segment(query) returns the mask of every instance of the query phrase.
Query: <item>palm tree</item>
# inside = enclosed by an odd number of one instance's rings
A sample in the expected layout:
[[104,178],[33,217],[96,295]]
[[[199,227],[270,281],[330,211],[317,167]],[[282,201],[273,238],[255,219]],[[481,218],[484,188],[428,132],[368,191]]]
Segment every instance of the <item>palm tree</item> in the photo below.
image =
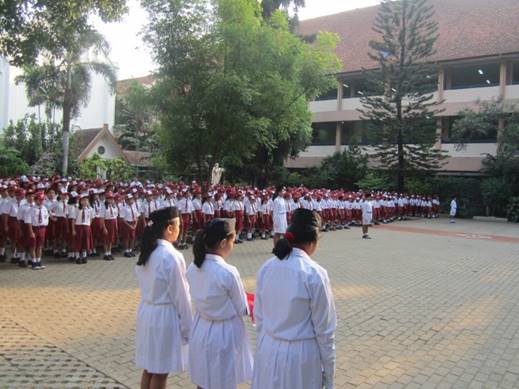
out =
[[[25,67],[21,76],[17,77],[16,81],[25,83],[30,105],[35,106],[45,103],[47,114],[56,107],[62,108],[63,115],[62,120],[63,127],[62,132],[63,153],[62,160],[62,174],[66,176],[68,169],[69,139],[71,119],[78,116],[81,108],[88,103],[93,73],[99,74],[107,80],[113,91],[117,80],[115,68],[108,59],[110,48],[105,38],[98,32],[94,30],[89,30],[73,35],[68,45],[61,57],[41,58],[41,64]],[[104,60],[100,60],[101,55]]]

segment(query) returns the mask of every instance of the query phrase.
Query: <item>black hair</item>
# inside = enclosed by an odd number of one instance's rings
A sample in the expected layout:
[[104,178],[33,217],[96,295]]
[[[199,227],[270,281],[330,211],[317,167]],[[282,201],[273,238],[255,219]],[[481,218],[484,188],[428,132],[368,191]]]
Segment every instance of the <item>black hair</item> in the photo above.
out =
[[157,240],[162,238],[165,229],[172,224],[175,218],[179,218],[180,214],[176,207],[169,207],[152,212],[149,217],[150,223],[145,228],[143,235],[140,254],[138,260],[137,265],[141,266],[145,266],[151,254],[157,247]]
[[193,246],[194,264],[199,268],[201,268],[208,250],[214,250],[221,241],[230,237],[234,234],[235,230],[233,219],[227,219],[217,218],[206,223],[202,229],[198,230],[195,239]]
[[283,260],[287,258],[292,251],[293,247],[307,243],[316,242],[319,238],[319,234],[321,227],[321,217],[317,212],[302,208],[298,208],[293,212],[291,223],[287,230],[287,233],[277,243],[272,252],[278,259]]
[[279,185],[277,185],[274,194],[273,199],[277,198],[283,190],[283,186]]

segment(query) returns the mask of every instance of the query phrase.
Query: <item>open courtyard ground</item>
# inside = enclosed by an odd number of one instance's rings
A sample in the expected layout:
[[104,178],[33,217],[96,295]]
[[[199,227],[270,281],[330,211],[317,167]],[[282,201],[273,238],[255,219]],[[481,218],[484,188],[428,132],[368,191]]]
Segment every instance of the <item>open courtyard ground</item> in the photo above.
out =
[[[331,277],[339,319],[337,333],[337,388],[519,388],[519,226],[503,223],[464,221],[449,225],[448,219],[407,221],[373,228],[373,240],[361,240],[359,229],[324,233],[316,259],[327,269]],[[5,264],[0,264],[0,388],[137,388],[141,372],[135,368],[133,360],[135,315],[139,295],[133,271],[135,259],[118,258],[112,262],[93,260],[82,266],[49,259],[45,271],[32,271]],[[257,241],[237,246],[231,261],[238,267],[248,291],[255,290],[255,273],[270,255],[271,241]],[[189,377],[185,375],[170,378],[169,388],[191,388]],[[248,323],[253,343],[255,329]],[[191,262],[191,252],[185,251],[186,261]]]

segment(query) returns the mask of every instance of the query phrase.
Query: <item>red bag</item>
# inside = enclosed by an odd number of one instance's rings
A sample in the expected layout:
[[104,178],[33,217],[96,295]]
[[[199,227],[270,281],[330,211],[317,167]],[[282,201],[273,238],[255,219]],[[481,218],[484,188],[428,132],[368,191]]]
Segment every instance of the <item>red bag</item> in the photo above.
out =
[[246,293],[247,301],[251,318],[252,322],[255,323],[254,316],[254,307],[255,295],[250,293]]

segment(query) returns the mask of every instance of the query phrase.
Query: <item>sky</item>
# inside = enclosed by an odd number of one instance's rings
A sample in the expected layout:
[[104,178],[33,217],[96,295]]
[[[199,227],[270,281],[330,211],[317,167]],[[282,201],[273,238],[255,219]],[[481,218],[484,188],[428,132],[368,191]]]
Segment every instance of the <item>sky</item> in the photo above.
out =
[[[107,38],[111,46],[110,60],[118,67],[118,79],[124,79],[143,76],[150,74],[155,68],[150,51],[145,46],[140,36],[140,32],[147,21],[147,16],[145,11],[141,8],[139,0],[128,0],[129,12],[121,22],[105,24],[99,20],[94,19],[94,24],[99,31]],[[381,0],[306,0],[306,7],[299,10],[299,19],[303,20],[353,9],[366,7],[378,4]]]

